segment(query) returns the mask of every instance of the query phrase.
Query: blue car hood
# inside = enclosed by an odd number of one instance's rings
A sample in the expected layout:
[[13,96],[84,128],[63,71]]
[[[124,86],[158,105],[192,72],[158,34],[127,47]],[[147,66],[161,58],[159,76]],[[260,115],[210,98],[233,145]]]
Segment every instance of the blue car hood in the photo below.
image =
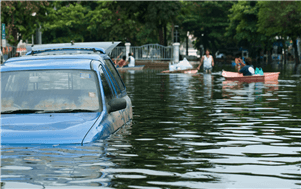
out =
[[100,115],[99,111],[94,113],[64,113],[42,114],[1,114],[1,144],[24,144],[28,143],[35,144],[68,144],[81,143],[85,136],[93,125]]

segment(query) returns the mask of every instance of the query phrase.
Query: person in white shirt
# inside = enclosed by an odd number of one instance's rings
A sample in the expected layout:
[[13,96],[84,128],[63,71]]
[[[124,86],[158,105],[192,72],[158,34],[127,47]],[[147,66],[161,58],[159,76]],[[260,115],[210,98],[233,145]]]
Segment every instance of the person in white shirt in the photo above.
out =
[[135,58],[133,56],[133,52],[131,53],[129,53],[129,62],[128,67],[135,67]]
[[212,69],[213,65],[214,67],[214,62],[213,58],[210,54],[210,53],[209,49],[206,49],[206,55],[202,56],[202,58],[200,63],[198,67],[197,66],[198,71],[204,62],[203,68],[205,73],[211,73]]

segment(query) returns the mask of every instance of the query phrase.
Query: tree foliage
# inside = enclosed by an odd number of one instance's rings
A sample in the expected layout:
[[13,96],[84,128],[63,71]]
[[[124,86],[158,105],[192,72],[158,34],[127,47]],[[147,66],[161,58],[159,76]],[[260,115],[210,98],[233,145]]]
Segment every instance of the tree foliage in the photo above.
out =
[[[116,41],[129,42],[135,46],[151,43],[159,43],[163,45],[173,41],[172,37],[173,33],[174,25],[180,25],[180,32],[185,39],[188,31],[196,37],[195,47],[200,49],[200,45],[210,49],[214,52],[221,48],[227,48],[232,46],[247,47],[250,52],[255,51],[259,48],[270,47],[275,37],[276,36],[289,37],[294,40],[301,32],[301,26],[300,22],[301,18],[301,2],[291,2],[287,1],[273,2],[264,1],[262,2],[240,1],[236,2],[226,1],[203,1],[199,2],[191,1],[161,1],[157,2],[139,1],[126,2],[122,1],[56,1],[49,2],[43,1],[4,1],[2,4],[2,23],[6,23],[6,31],[8,42],[14,45],[16,45],[20,39],[29,39],[39,25],[42,26],[43,36],[43,43],[65,43],[74,40],[78,42],[101,41]],[[36,16],[32,16],[34,12]]]
[[272,40],[265,35],[259,32],[257,27],[258,21],[258,17],[259,7],[258,2],[246,1],[239,1],[238,3],[234,4],[230,10],[229,18],[230,22],[229,26],[225,35],[227,37],[231,37],[237,42],[238,46],[243,46],[249,49],[251,55],[255,56],[257,51],[262,48],[267,47],[267,45],[271,46]]
[[229,12],[229,10],[232,6],[233,2],[227,1],[222,2],[212,1],[204,1],[200,2],[183,2],[185,9],[182,13],[180,18],[182,30],[189,31],[196,37],[196,41],[195,46],[199,48],[201,44],[206,48],[210,48],[213,52],[220,48],[225,46],[228,41],[224,37],[225,29],[229,24],[227,16]]
[[295,39],[300,36],[301,30],[301,1],[277,1],[275,2],[263,1],[258,3],[260,7],[260,10],[258,14],[258,31],[268,36],[288,36],[293,39]]
[[154,2],[150,1],[136,1],[129,4],[128,2],[120,2],[120,5],[125,8],[128,12],[128,18],[135,20],[137,20],[137,24],[141,26],[138,33],[138,37],[143,41],[148,41],[152,39],[158,42],[162,45],[167,45],[168,34],[166,33],[171,33],[172,27],[181,9],[181,3],[177,1],[173,2],[163,1],[165,2],[159,1]]
[[43,42],[70,42],[70,40],[81,41],[106,41],[119,40],[124,42],[128,41],[135,45],[139,45],[147,43],[157,43],[166,44],[166,36],[167,28],[175,19],[180,9],[180,2],[142,2],[138,1],[129,3],[130,2],[100,1],[96,2],[53,2],[48,9],[49,15],[44,26]]
[[96,6],[96,8],[92,9],[93,7],[83,4],[75,2],[53,2],[51,6],[47,8],[49,13],[46,21],[43,27],[43,41],[47,43],[53,43],[70,42],[71,40],[78,41],[92,41],[103,40],[107,37],[106,33],[101,31],[107,31],[114,23],[112,16],[112,11],[105,7],[112,2],[104,2],[100,1],[98,2],[94,2],[93,6]]
[[28,39],[34,33],[36,28],[42,23],[46,16],[46,7],[50,4],[46,1],[8,1],[2,1],[1,8],[1,22],[6,24],[6,34],[8,42],[13,45],[16,46],[21,39]]
[[297,67],[299,63],[299,58],[297,50],[297,46],[296,42],[297,38],[301,33],[301,2],[295,1],[279,1],[273,2],[266,1],[258,3],[260,8],[258,15],[258,31],[266,35],[267,36],[274,37],[278,36],[287,39],[287,37],[293,40],[293,46],[296,50],[295,51],[295,59],[296,61],[295,72],[297,71]]

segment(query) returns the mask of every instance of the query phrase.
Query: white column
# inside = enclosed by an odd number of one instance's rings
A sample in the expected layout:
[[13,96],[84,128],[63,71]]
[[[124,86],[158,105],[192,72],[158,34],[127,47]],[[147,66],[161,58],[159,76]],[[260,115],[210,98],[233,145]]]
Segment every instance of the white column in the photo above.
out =
[[173,59],[174,63],[178,63],[179,61],[179,49],[180,43],[174,43],[173,46]]
[[127,61],[129,57],[128,54],[130,53],[130,49],[131,43],[125,43],[126,49],[126,59]]

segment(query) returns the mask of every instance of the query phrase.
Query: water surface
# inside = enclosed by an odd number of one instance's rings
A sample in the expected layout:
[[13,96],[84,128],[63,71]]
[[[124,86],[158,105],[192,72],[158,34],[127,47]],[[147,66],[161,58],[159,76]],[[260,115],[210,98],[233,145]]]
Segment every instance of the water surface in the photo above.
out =
[[175,74],[162,74],[158,71],[150,70],[121,73],[133,105],[134,119],[132,125],[127,125],[106,140],[84,146],[70,145],[59,145],[1,146],[1,172],[2,188],[141,188],[301,188],[301,181],[301,80],[301,76],[288,73],[277,65],[273,65],[264,69],[264,71],[281,71],[278,82],[257,83],[226,82],[221,75],[221,69],[234,69],[229,67],[216,66],[212,75],[199,73],[195,75]]

